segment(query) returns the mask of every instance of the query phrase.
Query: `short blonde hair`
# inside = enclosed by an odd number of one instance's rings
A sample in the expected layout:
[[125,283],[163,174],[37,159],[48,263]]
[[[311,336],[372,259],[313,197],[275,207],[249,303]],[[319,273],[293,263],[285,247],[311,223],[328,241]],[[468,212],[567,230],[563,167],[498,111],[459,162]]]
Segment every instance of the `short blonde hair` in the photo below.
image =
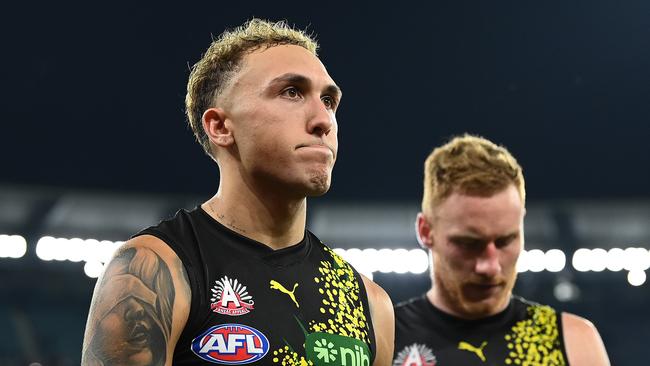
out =
[[513,184],[518,191],[523,204],[525,200],[525,184],[522,169],[516,160],[505,147],[497,145],[482,137],[465,134],[465,135],[453,138],[445,145],[435,148],[425,161],[424,184],[424,191],[422,203],[422,211],[427,215],[432,214],[431,210],[454,192],[471,195],[490,196],[504,189]]
[[222,33],[218,39],[214,40],[200,60],[193,67],[189,77],[185,102],[188,122],[193,131],[196,138],[208,155],[212,156],[208,137],[202,126],[202,116],[205,111],[214,105],[216,99],[241,66],[241,61],[244,56],[259,49],[282,45],[295,45],[303,47],[315,55],[318,47],[317,41],[301,30],[293,29],[283,21],[277,22],[271,22],[255,18],[250,20],[236,29]]

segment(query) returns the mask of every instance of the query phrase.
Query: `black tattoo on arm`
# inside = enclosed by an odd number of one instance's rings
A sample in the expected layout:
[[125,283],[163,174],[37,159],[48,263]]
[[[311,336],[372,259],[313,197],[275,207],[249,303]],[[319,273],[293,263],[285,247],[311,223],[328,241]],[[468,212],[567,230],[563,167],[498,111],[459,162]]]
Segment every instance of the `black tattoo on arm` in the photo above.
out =
[[175,291],[170,270],[166,263],[152,250],[145,248],[129,248],[122,251],[111,261],[97,286],[91,306],[84,344],[82,365],[102,365],[163,366],[166,360],[167,345],[171,332]]

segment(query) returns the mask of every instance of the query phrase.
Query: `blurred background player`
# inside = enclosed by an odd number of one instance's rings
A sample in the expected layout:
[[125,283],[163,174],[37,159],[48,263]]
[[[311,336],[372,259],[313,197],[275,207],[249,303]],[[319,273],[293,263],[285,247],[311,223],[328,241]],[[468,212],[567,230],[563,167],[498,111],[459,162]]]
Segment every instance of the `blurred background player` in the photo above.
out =
[[419,242],[430,252],[432,287],[424,296],[396,305],[396,344],[394,365],[563,365],[584,366],[609,365],[608,356],[598,332],[590,321],[572,314],[559,312],[550,307],[531,302],[511,293],[517,276],[516,264],[524,244],[523,220],[525,215],[525,185],[521,167],[506,149],[480,137],[466,135],[454,139],[433,151],[426,160],[422,212],[418,214],[416,225]]

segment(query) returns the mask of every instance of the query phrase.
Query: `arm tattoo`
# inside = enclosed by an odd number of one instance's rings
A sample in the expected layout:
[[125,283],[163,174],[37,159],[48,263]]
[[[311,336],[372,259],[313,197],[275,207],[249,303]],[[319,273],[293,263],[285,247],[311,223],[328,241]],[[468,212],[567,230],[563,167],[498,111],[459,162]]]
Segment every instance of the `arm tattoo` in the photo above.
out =
[[167,343],[170,338],[175,291],[170,270],[164,261],[152,250],[145,248],[128,248],[117,255],[109,265],[97,287],[91,307],[87,330],[82,365],[102,365],[163,366],[166,360]]

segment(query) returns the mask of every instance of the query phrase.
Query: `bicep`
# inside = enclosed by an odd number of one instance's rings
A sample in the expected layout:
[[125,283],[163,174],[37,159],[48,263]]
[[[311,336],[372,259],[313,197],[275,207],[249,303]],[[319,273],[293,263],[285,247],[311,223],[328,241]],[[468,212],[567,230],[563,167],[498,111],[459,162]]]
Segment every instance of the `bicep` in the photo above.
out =
[[175,344],[186,321],[189,310],[189,287],[184,269],[178,257],[161,241],[152,237],[139,237],[125,244],[108,264],[102,277],[98,280],[91,304],[83,345],[82,365],[120,365],[124,364],[147,365],[170,365]]
[[393,306],[389,296],[380,286],[363,276],[364,285],[365,285],[370,307],[370,311],[375,335],[375,340],[377,348],[375,360],[373,364],[375,366],[391,365],[393,356],[395,326]]
[[564,340],[569,364],[576,366],[588,365],[589,366],[609,366],[610,362],[603,342],[597,330],[593,324],[587,320],[578,316],[568,313],[562,313],[562,320]]

